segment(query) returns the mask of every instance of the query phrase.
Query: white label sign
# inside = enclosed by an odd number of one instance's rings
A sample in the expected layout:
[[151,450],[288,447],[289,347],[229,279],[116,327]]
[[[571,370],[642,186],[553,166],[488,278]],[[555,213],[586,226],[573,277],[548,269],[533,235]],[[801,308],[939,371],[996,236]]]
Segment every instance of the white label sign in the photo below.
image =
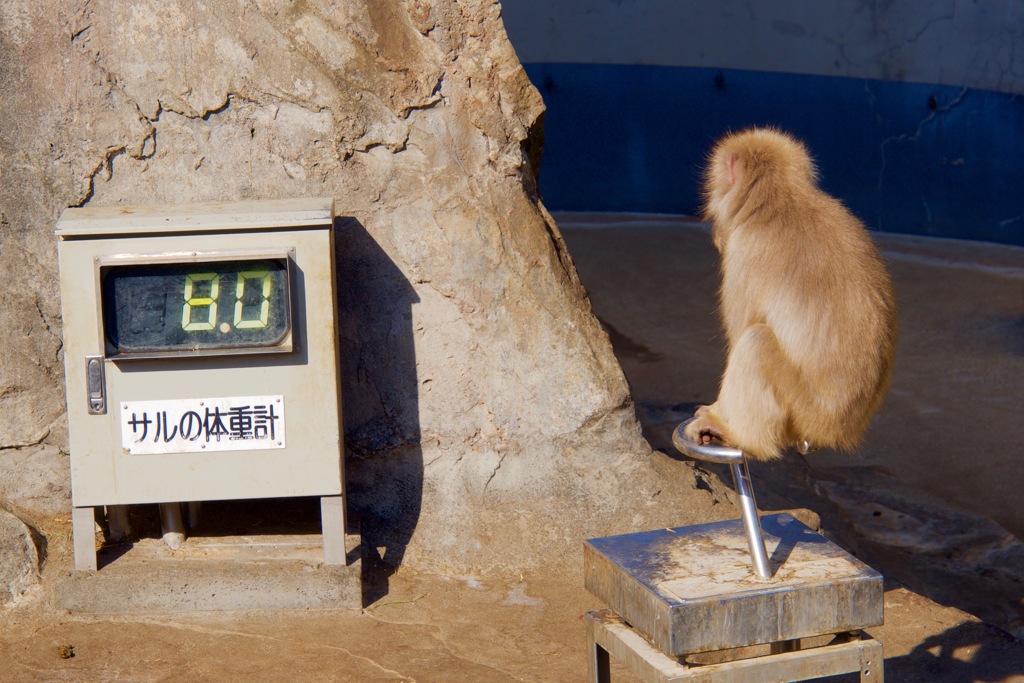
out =
[[122,447],[132,455],[267,449],[285,448],[285,418],[283,395],[151,401],[122,402],[120,419]]

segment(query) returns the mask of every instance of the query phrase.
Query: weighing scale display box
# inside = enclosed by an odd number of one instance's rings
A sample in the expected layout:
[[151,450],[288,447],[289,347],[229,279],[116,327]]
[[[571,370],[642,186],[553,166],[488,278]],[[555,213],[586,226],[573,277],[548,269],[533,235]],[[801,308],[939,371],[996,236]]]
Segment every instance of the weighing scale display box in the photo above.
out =
[[64,329],[64,345],[74,507],[255,498],[344,495],[332,199],[300,199],[153,207],[116,206],[69,209],[62,214],[57,230]]

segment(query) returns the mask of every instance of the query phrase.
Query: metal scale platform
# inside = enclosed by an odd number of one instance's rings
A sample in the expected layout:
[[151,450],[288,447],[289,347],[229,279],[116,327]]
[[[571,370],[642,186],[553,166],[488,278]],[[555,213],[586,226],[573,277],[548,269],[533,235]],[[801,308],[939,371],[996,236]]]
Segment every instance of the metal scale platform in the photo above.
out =
[[[748,681],[794,681],[858,671],[862,681],[884,681],[882,645],[861,630],[883,623],[883,576],[786,513],[759,518],[743,452],[723,446],[695,444],[683,435],[685,423],[677,428],[673,441],[679,450],[692,457],[731,465],[740,501],[742,519],[586,540],[584,550],[585,586],[610,608],[587,614],[589,680],[598,683],[610,682],[610,654],[646,682],[697,681],[712,683]],[[692,655],[769,644],[768,654],[714,664],[694,664]],[[831,637],[828,643],[801,651],[801,638]]]

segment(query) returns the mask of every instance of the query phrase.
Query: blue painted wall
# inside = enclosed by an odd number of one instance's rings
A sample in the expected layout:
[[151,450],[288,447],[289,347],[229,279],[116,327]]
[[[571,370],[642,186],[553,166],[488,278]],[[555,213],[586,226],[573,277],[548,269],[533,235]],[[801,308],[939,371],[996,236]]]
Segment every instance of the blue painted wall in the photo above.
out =
[[805,140],[817,161],[824,189],[843,200],[871,229],[1024,245],[1024,96],[978,89],[856,78],[689,67],[632,66],[611,64],[525,63],[525,68],[547,104],[540,188],[546,205],[553,210],[616,211],[694,214],[698,210],[700,173],[711,144],[725,132],[753,125],[776,125]]

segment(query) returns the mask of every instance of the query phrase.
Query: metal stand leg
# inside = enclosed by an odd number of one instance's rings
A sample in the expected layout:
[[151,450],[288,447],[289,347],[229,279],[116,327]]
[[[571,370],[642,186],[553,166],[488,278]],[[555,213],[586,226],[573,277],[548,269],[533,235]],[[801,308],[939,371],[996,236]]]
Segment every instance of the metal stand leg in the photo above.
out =
[[185,528],[182,517],[181,503],[160,503],[159,508],[163,538],[164,542],[173,550],[179,550],[185,539]]
[[738,496],[741,515],[755,574],[761,579],[770,579],[772,575],[769,567],[767,555],[753,490],[745,458],[741,456],[739,462],[730,464]]
[[188,530],[198,528],[200,521],[202,504],[198,501],[191,501],[185,504],[185,519]]
[[588,670],[587,679],[588,683],[611,683],[610,668],[610,657],[608,651],[596,643],[591,642],[588,663]]
[[129,513],[129,506],[125,505],[109,505],[107,509],[108,541],[121,541],[129,537],[132,531]]
[[74,552],[75,569],[79,571],[97,571],[97,558],[95,540],[95,509],[91,507],[72,507],[72,528]]
[[321,498],[321,519],[324,554],[324,563],[330,565],[347,565],[345,541],[346,525],[344,496],[325,496]]
[[597,642],[597,632],[600,628],[601,614],[611,614],[610,611],[605,610],[601,612],[590,612],[585,615],[585,625],[588,651],[587,666],[587,683],[611,683],[610,662],[610,652]]
[[841,674],[859,672],[862,683],[884,681],[884,656],[882,645],[866,634],[847,640],[839,640],[820,647],[734,660],[715,664],[688,666],[677,657],[665,654],[610,609],[586,613],[588,660],[588,683],[609,683],[609,654],[644,683],[735,683],[739,681],[803,681]]

